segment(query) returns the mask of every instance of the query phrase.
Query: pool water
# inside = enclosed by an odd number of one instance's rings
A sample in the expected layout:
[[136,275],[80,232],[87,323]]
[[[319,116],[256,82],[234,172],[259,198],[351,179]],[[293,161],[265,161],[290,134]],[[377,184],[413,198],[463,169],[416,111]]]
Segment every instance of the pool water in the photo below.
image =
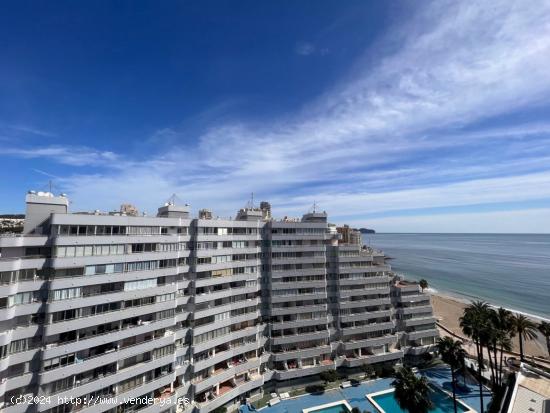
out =
[[[434,406],[429,412],[432,413],[454,413],[454,406],[453,399],[440,390],[432,387],[432,391],[430,397]],[[386,413],[406,413],[408,412],[400,408],[394,396],[394,392],[377,395],[372,397]],[[470,411],[457,401],[457,411],[462,413]]]

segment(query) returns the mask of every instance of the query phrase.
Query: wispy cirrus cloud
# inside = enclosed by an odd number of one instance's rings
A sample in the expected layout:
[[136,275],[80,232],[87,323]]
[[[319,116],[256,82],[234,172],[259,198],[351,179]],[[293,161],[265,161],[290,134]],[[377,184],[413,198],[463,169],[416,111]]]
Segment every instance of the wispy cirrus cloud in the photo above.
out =
[[20,124],[7,124],[0,121],[0,135],[4,134],[8,135],[29,136],[48,137],[48,138],[58,136],[54,132],[42,129],[30,125]]
[[295,47],[295,52],[299,55],[304,56],[308,56],[316,52],[316,48],[312,43],[308,42],[298,42]]
[[118,160],[118,155],[110,151],[101,151],[86,147],[56,146],[47,146],[45,147],[22,148],[14,147],[0,147],[0,155],[17,157],[27,159],[45,158],[63,164],[77,167],[80,166],[114,166],[114,162]]
[[[375,50],[368,50],[339,83],[296,113],[258,123],[245,118],[210,124],[193,145],[179,146],[176,140],[181,131],[172,127],[159,130],[154,139],[169,139],[174,142],[170,150],[151,158],[126,160],[113,169],[111,159],[121,159],[116,154],[88,149],[73,154],[70,149],[48,148],[8,153],[20,157],[48,157],[59,162],[75,165],[91,162],[106,167],[101,172],[90,175],[79,173],[62,180],[77,205],[95,208],[98,199],[130,200],[150,209],[173,192],[198,206],[220,206],[219,214],[230,215],[253,190],[272,200],[282,214],[297,214],[316,200],[335,217],[347,217],[378,212],[478,204],[524,202],[550,198],[549,188],[550,126],[544,119],[529,119],[511,127],[494,126],[490,120],[550,103],[550,72],[547,68],[550,49],[550,3],[543,1],[526,3],[500,0],[475,2],[423,2],[416,14],[391,28],[386,36],[378,41]],[[318,51],[312,43],[303,43],[296,46],[296,53],[306,56]]]
[[30,126],[20,125],[13,125],[9,127],[13,130],[24,133],[29,134],[45,137],[53,137],[57,136],[55,133],[48,131],[36,128]]

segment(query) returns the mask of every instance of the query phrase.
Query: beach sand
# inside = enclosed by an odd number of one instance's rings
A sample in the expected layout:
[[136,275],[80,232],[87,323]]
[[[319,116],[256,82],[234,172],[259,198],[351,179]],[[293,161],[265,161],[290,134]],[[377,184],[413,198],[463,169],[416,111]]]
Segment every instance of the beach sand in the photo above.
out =
[[[438,321],[438,322],[457,335],[464,336],[459,325],[459,319],[463,312],[464,308],[468,305],[468,301],[461,301],[458,299],[438,294],[433,294],[432,292],[431,296],[434,313]],[[533,355],[539,357],[547,357],[549,356],[547,351],[544,338],[538,332],[539,338],[535,340],[527,341],[524,345],[526,355]],[[514,351],[519,352],[519,345],[517,337],[514,340]],[[534,321],[538,323],[538,320],[532,320]]]

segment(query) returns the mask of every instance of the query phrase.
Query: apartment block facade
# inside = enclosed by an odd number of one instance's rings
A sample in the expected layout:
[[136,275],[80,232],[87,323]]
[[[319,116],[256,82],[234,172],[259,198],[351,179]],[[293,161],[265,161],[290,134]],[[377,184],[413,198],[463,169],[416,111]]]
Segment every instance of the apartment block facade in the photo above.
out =
[[360,242],[344,243],[335,226],[328,223],[327,214],[314,211],[297,220],[272,220],[271,209],[241,209],[235,219],[212,219],[210,214],[202,214],[202,219],[190,217],[189,206],[164,205],[155,217],[94,213],[68,213],[68,198],[47,193],[28,193],[24,234],[0,236],[0,408],[6,412],[84,413],[169,412],[209,413],[221,405],[233,410],[244,400],[260,397],[264,388],[316,379],[320,372],[330,369],[358,369],[364,364],[393,363],[431,351],[437,335],[429,297],[421,292],[418,286],[398,280],[381,252],[363,247]]

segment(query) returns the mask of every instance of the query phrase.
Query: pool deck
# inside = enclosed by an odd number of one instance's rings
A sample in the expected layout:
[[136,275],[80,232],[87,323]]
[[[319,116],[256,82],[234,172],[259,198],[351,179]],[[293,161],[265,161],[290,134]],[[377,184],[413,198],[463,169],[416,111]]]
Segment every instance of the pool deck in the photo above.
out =
[[[385,378],[363,382],[359,385],[341,389],[328,390],[323,393],[317,394],[308,394],[284,400],[274,406],[258,409],[263,413],[296,413],[309,408],[325,404],[339,401],[344,399],[348,401],[351,407],[358,407],[361,411],[365,410],[375,412],[377,411],[376,407],[366,398],[366,394],[380,392],[391,388],[392,378]],[[420,373],[428,378],[430,382],[447,391],[451,391],[451,374],[448,367],[442,366],[420,371]],[[457,397],[467,405],[480,412],[479,390],[476,383],[467,383],[465,388],[461,389],[457,389]],[[491,399],[491,393],[487,388],[484,392],[484,403],[486,409]],[[242,413],[248,413],[248,408],[243,408]]]

